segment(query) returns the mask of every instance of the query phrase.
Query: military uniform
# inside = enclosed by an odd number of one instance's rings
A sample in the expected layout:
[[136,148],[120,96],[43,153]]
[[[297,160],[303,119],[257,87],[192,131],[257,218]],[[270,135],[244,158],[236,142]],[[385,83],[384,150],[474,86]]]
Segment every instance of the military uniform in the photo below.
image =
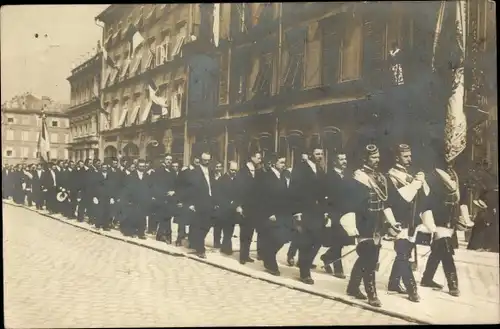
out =
[[458,175],[453,169],[449,168],[447,170],[435,169],[432,173],[430,182],[431,190],[428,207],[432,212],[435,225],[434,234],[434,240],[431,246],[431,250],[421,282],[422,286],[437,288],[443,287],[433,281],[439,263],[442,262],[443,268],[447,281],[450,295],[459,296],[458,280],[456,266],[453,258],[454,252],[453,247],[452,238],[459,223],[457,219],[461,216],[460,212],[460,208],[465,206],[460,206],[460,195]]
[[[397,164],[388,171],[389,183],[389,200],[394,212],[395,217],[401,225],[401,230],[397,235],[394,244],[394,248],[396,252],[396,257],[393,264],[388,285],[388,290],[403,293],[408,293],[411,301],[418,302],[420,299],[417,292],[417,287],[410,263],[411,253],[415,246],[414,241],[416,234],[415,230],[420,223],[419,214],[425,210],[425,198],[429,195],[430,191],[429,187],[425,181],[423,182],[415,179],[407,170],[404,166]],[[405,145],[400,145],[400,152],[410,151],[409,147]],[[400,285],[401,278],[406,289],[406,292]]]
[[[346,228],[346,222],[351,222],[354,229],[347,233],[351,236],[358,236],[358,242],[356,249],[358,257],[353,266],[347,289],[347,294],[358,299],[366,299],[365,295],[361,293],[359,286],[362,279],[368,298],[368,304],[379,308],[381,304],[377,296],[375,281],[375,274],[378,264],[381,245],[381,237],[384,232],[384,224],[386,220],[395,225],[395,221],[388,200],[388,185],[385,176],[365,164],[361,169],[355,171],[348,191],[345,195],[343,202],[344,207],[340,221],[342,226]],[[368,156],[379,153],[376,145],[368,145],[366,149]]]

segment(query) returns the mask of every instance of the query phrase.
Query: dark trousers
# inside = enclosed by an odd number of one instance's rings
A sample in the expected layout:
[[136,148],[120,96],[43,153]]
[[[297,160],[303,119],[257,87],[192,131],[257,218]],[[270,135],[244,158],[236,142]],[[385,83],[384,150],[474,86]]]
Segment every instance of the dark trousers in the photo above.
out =
[[189,231],[189,238],[190,248],[195,250],[196,252],[201,253],[205,253],[205,240],[211,226],[210,223],[210,214],[206,212],[199,212],[201,213],[196,213],[190,226]]
[[456,267],[453,256],[454,254],[452,238],[442,238],[434,241],[431,245],[431,252],[429,256],[423,276],[421,281],[432,281],[436,272],[440,262],[442,262],[443,268],[447,281],[449,289],[458,289],[458,280]]
[[322,259],[326,264],[332,264],[333,262],[334,273],[338,274],[342,274],[344,273],[342,261],[341,256],[342,258],[342,252],[343,244],[334,242],[330,248],[323,254]]
[[27,204],[30,208],[32,205],[34,200],[32,191],[27,191],[26,194],[26,198]]
[[35,203],[36,207],[37,210],[41,210],[44,204],[44,195],[42,191],[38,191],[38,190],[33,192],[33,199]]
[[358,291],[362,280],[364,284],[366,293],[370,299],[376,298],[377,296],[375,284],[375,274],[379,258],[381,245],[376,245],[372,239],[368,240],[365,240],[359,243],[356,247],[356,251],[358,255],[358,259],[356,260],[352,269],[350,278],[347,289],[348,293]]
[[270,270],[275,271],[279,270],[278,264],[276,259],[276,255],[283,246],[285,242],[279,241],[271,235],[267,235],[262,235],[261,242],[261,256],[264,263],[264,267]]
[[111,224],[111,211],[109,201],[108,199],[100,199],[98,205],[96,205],[96,223],[95,223],[97,228],[110,228]]
[[223,236],[222,239],[221,250],[225,252],[230,253],[233,251],[232,243],[232,239],[234,232],[235,227],[235,223],[234,222],[226,221],[222,226],[222,232]]
[[161,215],[156,214],[152,217],[153,219],[152,224],[150,221],[150,224],[154,225],[158,225],[148,229],[150,231],[156,231],[157,227],[158,228],[158,232],[157,233],[159,237],[164,237],[168,240],[171,241],[172,237],[172,217],[168,212],[165,214],[159,214]]
[[240,260],[245,261],[250,258],[250,247],[255,229],[254,224],[251,219],[247,217],[248,218],[244,218],[240,224],[240,237],[239,235],[240,243]]
[[405,287],[407,291],[411,294],[415,294],[417,290],[415,279],[411,267],[410,261],[412,251],[415,245],[406,239],[399,239],[394,242],[394,248],[396,252],[396,257],[394,261],[389,279],[388,286],[389,290],[397,290],[400,285],[400,280],[402,280]]
[[54,213],[57,212],[57,206],[58,206],[56,198],[56,190],[54,189],[50,189],[45,193],[47,210]]
[[177,241],[179,241],[179,242],[183,239],[187,238],[188,234],[187,232],[187,228],[188,226],[182,223],[179,223],[178,226],[177,237]]
[[300,278],[306,278],[311,276],[311,268],[314,260],[318,252],[322,245],[320,240],[321,232],[316,229],[310,229],[303,227],[301,232],[299,236],[299,241],[298,245],[299,249],[299,254],[298,263],[300,271]]
[[87,196],[83,196],[80,201],[78,205],[77,218],[78,221],[82,222],[89,206],[89,202],[91,201]]
[[222,240],[221,242],[222,238],[223,228],[220,223],[216,223],[213,227],[213,237],[214,241],[213,243],[215,248],[219,248],[221,246]]
[[299,243],[298,241],[299,237],[298,233],[294,235],[288,249],[287,256],[288,259],[293,259],[296,255],[298,251],[298,247]]
[[129,205],[129,216],[127,221],[129,222],[132,235],[144,236],[146,227],[146,217],[148,213],[147,208],[145,205],[138,203],[139,204]]

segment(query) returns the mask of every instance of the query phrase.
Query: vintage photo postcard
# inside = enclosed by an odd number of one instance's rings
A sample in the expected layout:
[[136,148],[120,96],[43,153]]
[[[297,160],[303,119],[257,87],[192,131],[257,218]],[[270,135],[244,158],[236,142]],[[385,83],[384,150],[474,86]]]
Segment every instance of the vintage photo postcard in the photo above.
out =
[[195,3],[81,5],[8,5],[0,8],[2,203],[5,328],[84,328],[348,325],[489,324],[500,323],[499,258],[496,2],[488,0],[402,1]]

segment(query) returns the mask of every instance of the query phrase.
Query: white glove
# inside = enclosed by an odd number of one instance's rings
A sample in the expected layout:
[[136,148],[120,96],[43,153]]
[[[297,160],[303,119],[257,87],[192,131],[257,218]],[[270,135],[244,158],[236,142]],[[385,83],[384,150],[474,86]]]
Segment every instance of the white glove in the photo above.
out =
[[183,205],[183,204],[179,202],[178,204],[177,202],[177,207],[181,208]]
[[243,210],[241,206],[239,206],[236,208],[236,212],[239,214],[242,214],[243,212]]
[[277,216],[273,215],[269,217],[269,220],[274,221],[276,221],[276,217]]
[[81,200],[81,198],[77,198],[77,202],[80,202]]
[[169,196],[171,196],[175,195],[175,191],[170,191],[166,194]]
[[93,199],[93,203],[97,205],[99,202],[97,198],[95,196]]
[[300,222],[302,218],[301,219],[302,213],[298,213],[293,215],[294,220],[298,221]]
[[332,224],[331,221],[332,220],[328,217],[325,218],[327,222],[326,223],[325,227],[330,228]]
[[115,204],[115,201],[113,197],[112,199],[111,197],[110,202],[111,205]]
[[194,212],[196,211],[194,205],[190,205],[192,206],[189,206],[189,209]]

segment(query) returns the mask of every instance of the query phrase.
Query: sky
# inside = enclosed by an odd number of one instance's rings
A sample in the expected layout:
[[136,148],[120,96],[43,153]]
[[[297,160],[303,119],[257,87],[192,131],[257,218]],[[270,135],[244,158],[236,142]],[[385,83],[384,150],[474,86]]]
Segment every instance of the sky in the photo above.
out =
[[69,82],[65,79],[70,75],[73,62],[77,64],[83,62],[83,56],[97,47],[97,41],[102,39],[102,28],[96,25],[94,18],[109,5],[12,5],[0,7],[0,21],[1,71],[1,104],[14,96],[27,92],[32,92],[36,97],[47,96],[61,103],[69,103],[70,97],[70,89]]

